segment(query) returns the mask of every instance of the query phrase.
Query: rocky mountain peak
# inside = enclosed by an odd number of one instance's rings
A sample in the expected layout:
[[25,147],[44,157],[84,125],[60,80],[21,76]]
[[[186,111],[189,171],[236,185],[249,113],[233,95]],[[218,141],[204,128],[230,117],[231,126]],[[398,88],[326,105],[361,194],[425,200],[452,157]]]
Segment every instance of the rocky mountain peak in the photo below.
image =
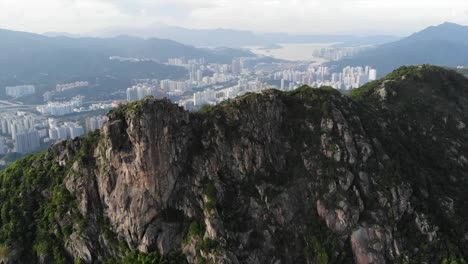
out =
[[462,264],[468,255],[467,163],[467,80],[451,71],[431,66],[401,68],[384,79],[357,90],[349,97],[330,88],[314,89],[305,86],[286,93],[272,90],[243,96],[191,114],[167,100],[149,98],[117,108],[109,113],[109,121],[103,129],[84,138],[57,144],[46,153],[20,161],[2,173],[0,179],[2,208],[0,238],[0,256],[5,263],[60,263],[74,260],[83,263],[139,263],[151,259],[155,263],[329,263],[437,263],[455,261]]

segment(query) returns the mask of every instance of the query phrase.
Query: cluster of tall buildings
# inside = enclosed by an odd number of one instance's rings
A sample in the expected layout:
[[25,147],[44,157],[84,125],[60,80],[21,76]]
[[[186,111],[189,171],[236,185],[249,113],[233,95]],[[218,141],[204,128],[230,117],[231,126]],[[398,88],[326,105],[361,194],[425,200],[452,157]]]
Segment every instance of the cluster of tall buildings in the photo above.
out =
[[86,131],[87,132],[92,132],[99,129],[103,127],[104,123],[109,120],[108,119],[107,116],[93,116],[85,119]]
[[66,122],[62,125],[58,125],[57,121],[55,119],[49,118],[49,140],[62,140],[73,139],[85,135],[85,132],[82,126],[75,122]]
[[6,89],[5,87],[6,95],[14,98],[18,98],[29,95],[35,94],[36,90],[34,85],[21,85],[19,86],[6,87]]
[[199,107],[205,105],[213,105],[225,100],[237,97],[242,95],[248,92],[257,92],[268,89],[272,89],[273,87],[259,80],[249,80],[243,78],[239,80],[237,85],[222,89],[209,89],[199,92],[193,94],[193,103],[194,107]]
[[[160,89],[166,93],[169,97],[175,95],[183,95],[178,103],[188,109],[195,109],[206,104],[215,104],[223,100],[235,97],[248,92],[255,92],[275,88],[285,91],[290,91],[303,84],[315,87],[330,86],[338,89],[347,90],[359,87],[368,82],[377,79],[377,71],[368,66],[364,67],[346,67],[341,72],[333,68],[302,62],[274,62],[268,63],[258,59],[244,58],[237,58],[232,60],[231,64],[208,64],[204,61],[188,60],[181,58],[171,58],[167,64],[185,67],[189,72],[189,80],[185,82],[192,85],[197,91],[190,96],[186,93],[192,89],[184,90],[174,84],[170,87],[167,80],[160,85]],[[358,51],[362,48],[322,49],[318,55],[323,56],[347,56]],[[170,93],[178,90],[178,94]],[[237,85],[233,84],[237,81]]]
[[41,143],[40,139],[40,135],[38,131],[36,130],[32,130],[24,132],[15,135],[14,139],[15,143],[15,152],[24,154],[32,151],[39,148]]
[[348,90],[360,87],[368,82],[377,80],[377,70],[372,68],[368,66],[364,67],[353,67],[347,66],[349,67],[344,68],[341,73],[336,73],[332,74],[332,82],[331,87],[339,87],[339,89],[343,89]]
[[77,82],[65,84],[57,84],[56,86],[56,90],[57,92],[61,92],[73,89],[82,87],[86,87],[89,86],[89,82],[85,81],[79,81]]
[[377,70],[368,66],[364,67],[346,67],[340,72],[336,72],[328,67],[321,66],[317,67],[310,66],[306,71],[296,70],[286,70],[274,73],[274,80],[281,80],[281,90],[290,90],[290,87],[285,87],[286,81],[291,85],[291,83],[294,85],[304,84],[313,87],[329,86],[337,89],[348,90],[359,87],[370,81],[377,80]]
[[183,94],[183,93],[191,91],[193,87],[193,83],[189,80],[185,81],[177,81],[171,80],[165,79],[167,80],[161,80],[160,83],[160,89],[166,93],[170,94],[173,93],[177,95],[178,94]]
[[370,48],[369,46],[347,47],[335,47],[331,46],[333,47],[327,47],[315,50],[312,54],[315,57],[323,58],[329,61],[336,61],[340,60],[344,58],[351,57],[365,50]]
[[[377,70],[368,66],[362,67],[348,67],[338,70],[334,67],[318,66],[314,63],[304,62],[291,62],[275,61],[264,57],[256,58],[234,58],[230,64],[213,64],[207,63],[203,60],[187,60],[183,58],[170,58],[167,64],[185,67],[189,73],[189,80],[185,83],[193,85],[193,89],[181,89],[175,85],[169,86],[168,81],[158,87],[170,97],[179,94],[178,104],[190,110],[194,110],[205,104],[213,105],[223,100],[239,96],[247,92],[256,92],[268,89],[280,89],[284,91],[290,91],[304,84],[313,87],[329,86],[341,90],[348,90],[360,87],[366,83],[377,79]],[[335,60],[352,55],[369,47],[343,48],[330,47],[316,51],[315,56]],[[195,93],[186,93],[191,90]]]
[[37,111],[44,115],[61,116],[69,114],[74,112],[74,110],[81,107],[83,102],[84,97],[82,96],[75,96],[77,97],[73,97],[70,101],[62,102],[51,102],[47,103],[47,105],[38,106],[36,107]]
[[127,101],[130,102],[143,99],[144,98],[148,96],[152,96],[159,97],[161,96],[161,93],[157,86],[153,85],[141,84],[139,84],[132,87],[128,88],[127,87],[126,93],[127,97]]
[[4,154],[8,152],[16,152],[24,154],[30,153],[38,149],[42,144],[50,141],[71,139],[85,135],[85,133],[100,129],[107,120],[107,116],[92,116],[85,119],[85,127],[78,122],[60,122],[54,118],[47,118],[31,113],[16,111],[18,112],[6,112],[0,115],[0,146],[0,154]]
[[290,91],[294,89],[294,82],[291,81],[287,82],[286,79],[281,79],[280,86],[280,90],[283,91]]
[[231,66],[231,70],[232,74],[237,75],[241,74],[242,72],[242,68],[243,68],[242,66],[241,59],[233,59],[232,62]]
[[201,92],[197,92],[193,94],[193,102],[197,105],[202,105],[214,101],[218,101],[213,89],[206,89],[210,86],[235,82],[243,71],[247,58],[234,59],[231,64],[221,64],[207,63],[204,58],[187,60],[183,58],[169,58],[167,64],[174,65],[183,67],[187,69],[190,77],[186,80],[143,80],[137,85],[126,89],[126,93],[128,102],[140,100],[149,95],[160,97],[166,96],[170,98],[186,95],[191,92],[196,88],[201,89],[206,88]]
[[219,84],[228,82],[234,80],[236,76],[242,73],[245,65],[248,58],[243,58],[233,59],[231,64],[224,64],[206,63],[206,59],[201,59],[187,60],[184,58],[172,58],[168,60],[168,65],[175,65],[184,67],[188,70],[189,74],[189,83],[195,87],[200,87]]
[[[77,81],[77,82],[61,84],[57,84],[55,88],[55,90],[50,91],[46,91],[43,95],[42,94],[44,102],[49,102],[53,101],[53,96],[58,95],[63,92],[71,90],[78,88],[87,87],[90,85],[88,81]],[[53,103],[56,104],[58,103]]]
[[4,135],[9,135],[13,137],[17,134],[34,129],[38,120],[37,116],[21,112],[11,113],[13,112],[6,112],[1,115],[0,123],[1,133]]
[[208,89],[201,92],[197,92],[193,94],[193,102],[195,106],[201,106],[207,104],[215,104],[216,95],[216,91],[212,89]]
[[192,91],[193,86],[192,82],[188,80],[184,81],[177,81],[165,79],[160,81],[156,80],[151,80],[143,82],[131,87],[126,89],[127,99],[128,102],[140,100],[147,96],[153,96],[159,98],[166,96],[179,96],[184,94],[184,93]]
[[[1,134],[10,136],[14,143],[14,151],[20,153],[27,153],[38,148],[40,145],[40,136],[45,133],[45,130],[41,129],[39,125],[40,119],[36,116],[22,112],[18,112],[14,113],[10,112],[4,112],[0,120]],[[0,148],[4,154],[6,151],[4,143],[5,143],[5,138],[2,137],[0,141],[1,141]]]
[[169,58],[167,64],[169,65],[186,67],[189,65],[198,64],[202,64],[200,65],[206,64],[206,59],[204,58],[191,59],[187,59],[184,57],[179,57],[177,58]]
[[139,62],[160,62],[158,61],[153,59],[143,58],[137,58],[127,57],[115,56],[111,56],[110,55],[109,60],[114,61],[112,60],[123,62],[130,62],[134,63]]
[[[174,81],[170,81],[174,84],[170,87],[166,84],[161,84],[161,88],[169,97],[185,95],[195,88],[204,90],[193,94],[193,98],[189,100],[186,99],[179,101],[184,105],[192,103],[196,106],[218,102],[222,98],[231,98],[245,91],[253,91],[262,90],[264,85],[264,81],[258,79],[258,75],[253,79],[255,69],[259,64],[263,65],[262,70],[275,67],[266,67],[266,63],[262,63],[262,58],[236,58],[232,60],[230,64],[224,64],[206,63],[205,59],[191,60],[187,60],[184,58],[173,58],[169,59],[167,64],[185,67],[189,73],[189,79],[184,82],[186,90],[178,86],[183,84],[179,81],[176,88]],[[211,88],[209,87],[224,86],[230,88],[220,94],[217,88]],[[240,84],[232,86],[240,80]]]
[[[245,78],[241,78],[238,82],[238,83],[237,87],[240,93],[245,92],[256,92],[264,90],[273,88],[273,87],[267,84],[258,78],[254,80],[250,80]],[[231,93],[231,97],[230,95],[229,98],[239,96],[234,93]]]
[[234,81],[236,78],[237,77],[230,74],[220,73],[214,73],[212,77],[208,77],[208,76],[203,77],[201,81],[198,85],[201,86],[210,85],[214,85],[227,82]]

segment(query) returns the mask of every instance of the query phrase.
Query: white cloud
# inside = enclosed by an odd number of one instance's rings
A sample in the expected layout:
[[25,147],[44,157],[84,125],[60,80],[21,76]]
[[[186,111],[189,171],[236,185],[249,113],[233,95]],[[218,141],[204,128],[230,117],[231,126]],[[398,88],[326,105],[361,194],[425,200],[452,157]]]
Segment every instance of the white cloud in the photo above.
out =
[[39,32],[50,31],[86,32],[108,27],[124,26],[128,27],[149,25],[157,22],[188,27],[207,28],[235,28],[264,31],[339,33],[351,32],[370,33],[408,33],[432,25],[447,21],[468,24],[468,1],[464,0],[320,0],[40,0],[0,0],[0,27]]
[[90,0],[43,0],[39,1],[21,0],[0,0],[0,27],[39,32],[46,31],[66,31],[81,32],[98,26],[116,24],[123,22],[128,22],[132,17],[123,15],[113,4]]

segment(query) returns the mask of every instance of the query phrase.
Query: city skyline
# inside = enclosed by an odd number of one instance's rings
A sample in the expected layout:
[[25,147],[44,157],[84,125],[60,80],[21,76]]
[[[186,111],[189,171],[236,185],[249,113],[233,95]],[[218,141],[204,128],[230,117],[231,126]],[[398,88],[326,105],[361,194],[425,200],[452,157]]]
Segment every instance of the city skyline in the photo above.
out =
[[123,0],[114,1],[106,0],[54,0],[36,1],[18,0],[14,2],[10,0],[0,0],[0,28],[41,33],[53,31],[86,34],[112,28],[137,28],[166,25],[198,29],[220,28],[246,30],[261,32],[354,34],[368,35],[373,34],[384,34],[405,35],[428,26],[442,23],[446,21],[468,25],[468,2],[460,0],[440,1],[436,0],[424,1],[420,0],[406,1],[380,1],[358,0],[308,1],[304,0],[284,1],[249,0],[233,1],[205,0],[180,0],[174,1],[160,0],[156,1],[140,0],[133,1]]

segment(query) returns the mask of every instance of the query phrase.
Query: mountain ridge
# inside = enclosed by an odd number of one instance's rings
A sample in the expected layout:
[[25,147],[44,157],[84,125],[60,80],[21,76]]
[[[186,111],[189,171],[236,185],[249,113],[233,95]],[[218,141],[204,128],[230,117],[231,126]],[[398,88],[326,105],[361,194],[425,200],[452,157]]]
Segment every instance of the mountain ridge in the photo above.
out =
[[[468,235],[466,198],[468,155],[467,136],[468,80],[455,72],[429,65],[402,67],[384,80],[372,83],[348,97],[331,88],[313,89],[305,86],[288,93],[272,90],[257,94],[249,94],[191,114],[168,101],[149,98],[112,110],[103,129],[85,138],[56,144],[48,152],[18,162],[0,174],[1,201],[0,256],[4,261],[60,263],[62,259],[89,263],[110,260],[114,263],[180,263],[419,263],[464,262],[468,255]],[[25,193],[32,199],[22,200]]]
[[206,29],[193,29],[175,26],[159,25],[154,25],[144,28],[118,28],[99,31],[90,35],[111,37],[116,35],[125,34],[146,38],[157,37],[171,39],[183,43],[200,47],[218,47],[222,46],[234,48],[239,48],[251,46],[271,46],[276,44],[293,43],[304,43],[317,42],[321,43],[325,42],[329,43],[334,42],[344,43],[347,45],[373,45],[385,43],[399,39],[399,37],[387,35],[375,35],[363,36],[348,34],[315,34],[299,33],[295,34],[283,33],[264,33],[245,30],[220,28]]
[[[57,48],[76,49],[82,50],[85,46],[88,52],[104,54],[106,56],[127,56],[131,57],[152,59],[164,61],[175,56],[184,56],[188,58],[199,58],[206,57],[207,60],[222,60],[226,61],[231,58],[228,56],[221,56],[211,53],[206,49],[200,49],[187,45],[182,44],[168,39],[159,39],[157,38],[143,39],[136,37],[124,35],[120,35],[109,38],[100,38],[88,37],[74,38],[63,36],[48,37],[38,34],[0,29],[0,37],[2,37],[2,42],[6,42],[10,44],[17,44],[17,42],[26,40],[35,41],[39,44],[46,44]],[[164,53],[157,49],[165,48]],[[171,48],[177,51],[170,51]]]
[[[37,34],[0,29],[0,81],[0,85],[5,86],[24,84],[36,84],[44,86],[55,87],[56,84],[78,79],[91,79],[97,77],[109,76],[127,81],[140,78],[169,79],[179,79],[187,76],[187,71],[181,67],[164,65],[168,58],[176,57],[197,58],[204,58],[209,62],[231,63],[233,57],[238,55],[253,56],[253,54],[248,52],[235,50],[226,50],[222,52],[200,49],[168,40],[154,38],[146,40],[132,37],[122,36],[109,39],[89,38],[47,37]],[[126,61],[110,61],[110,56],[117,56],[153,60],[135,63]]]
[[368,65],[378,69],[379,73],[382,77],[401,66],[406,65],[431,64],[442,66],[454,67],[468,65],[468,42],[465,36],[468,35],[468,26],[464,26],[451,23],[445,23],[440,25],[427,28],[413,34],[408,37],[395,42],[387,43],[366,51],[351,58],[329,63],[329,65],[335,65],[339,67]]

